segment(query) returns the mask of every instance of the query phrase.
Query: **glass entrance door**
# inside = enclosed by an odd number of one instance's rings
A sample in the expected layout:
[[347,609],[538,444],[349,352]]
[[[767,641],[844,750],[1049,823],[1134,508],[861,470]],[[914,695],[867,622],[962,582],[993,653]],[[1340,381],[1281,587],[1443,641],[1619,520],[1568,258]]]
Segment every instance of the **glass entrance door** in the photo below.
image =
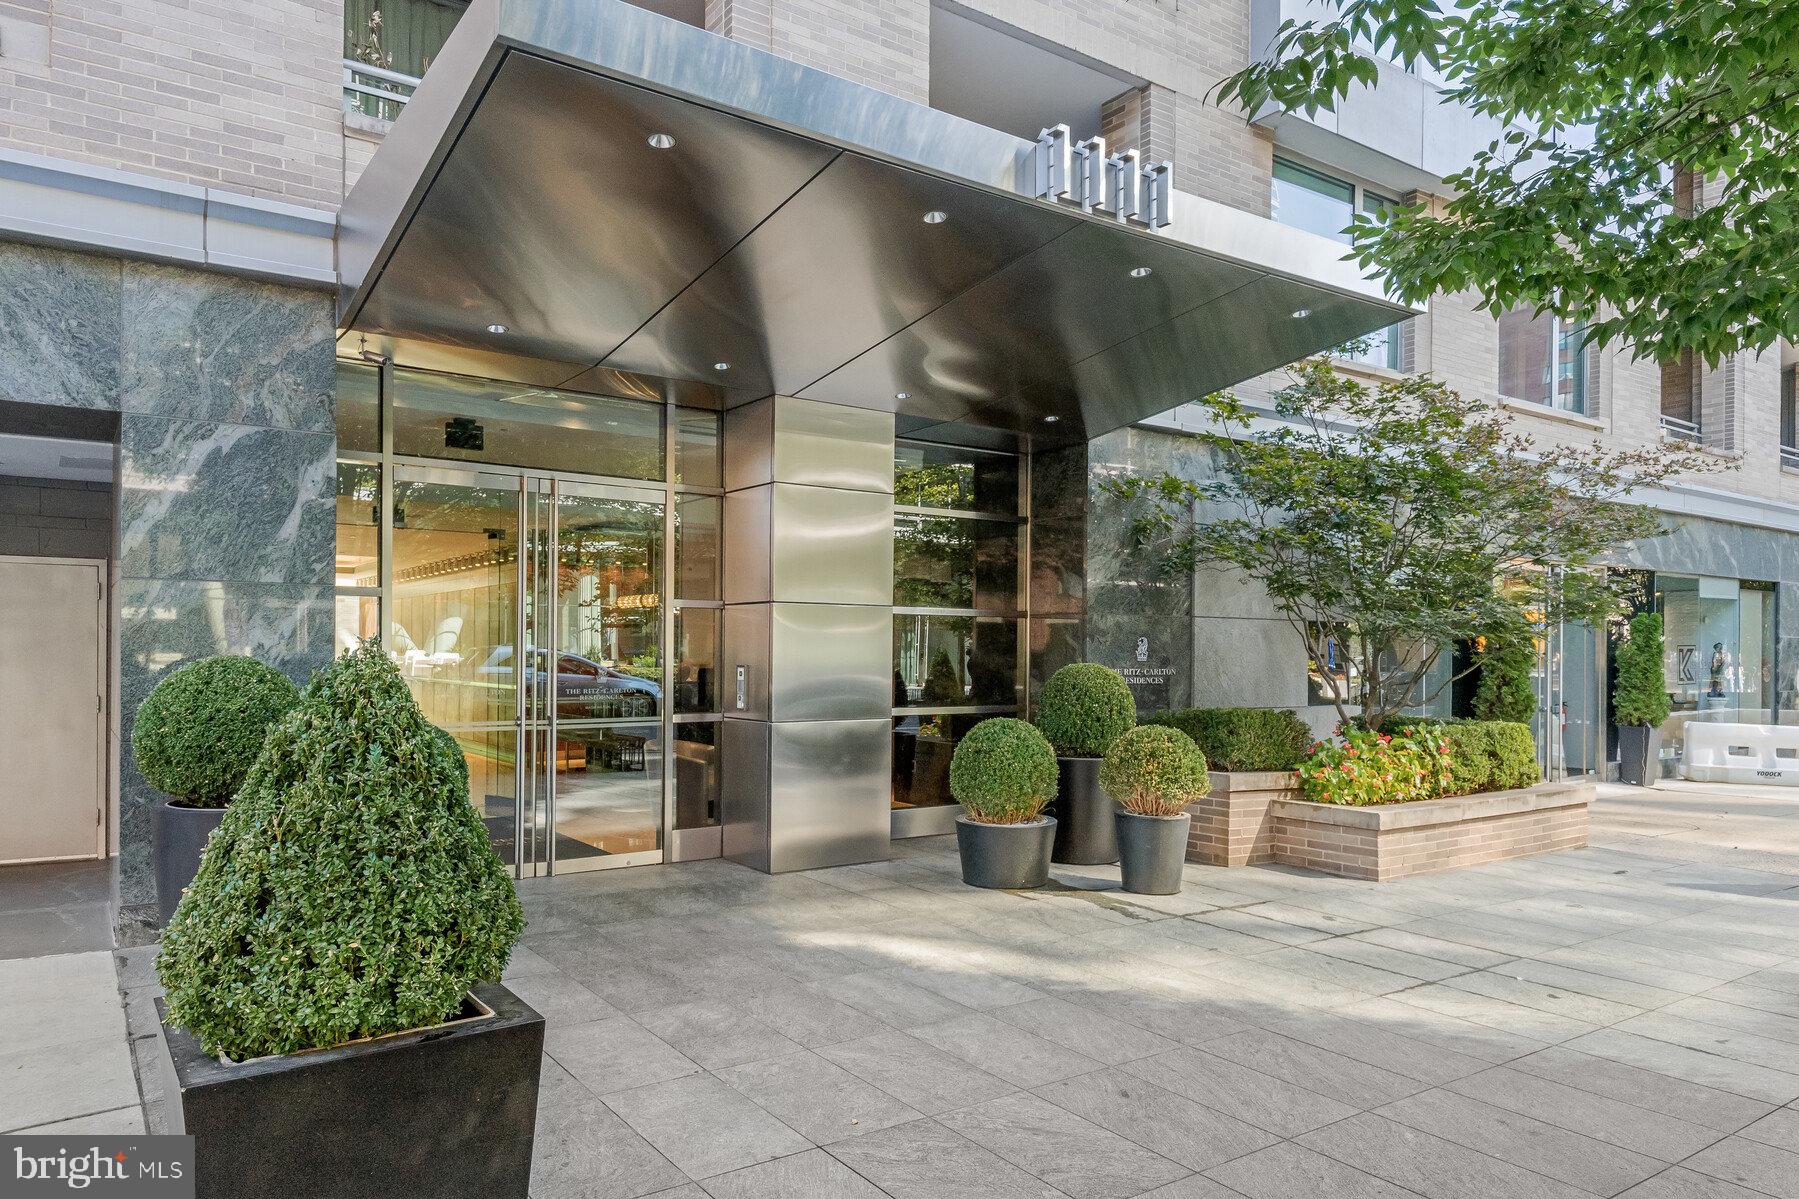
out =
[[664,839],[664,629],[662,597],[665,503],[658,492],[524,474],[397,466],[393,542],[394,611],[387,643],[427,717],[454,736],[470,766],[470,795],[499,854],[521,877],[660,861]]

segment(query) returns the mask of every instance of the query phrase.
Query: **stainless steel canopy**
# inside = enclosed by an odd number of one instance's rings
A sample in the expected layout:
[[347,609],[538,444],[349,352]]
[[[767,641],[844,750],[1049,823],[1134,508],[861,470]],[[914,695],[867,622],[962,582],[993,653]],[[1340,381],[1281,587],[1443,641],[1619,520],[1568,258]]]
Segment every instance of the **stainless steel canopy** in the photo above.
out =
[[954,420],[1063,441],[1095,436],[1413,314],[1341,258],[1337,243],[1178,193],[1170,226],[1157,234],[1028,196],[1032,143],[737,44],[618,0],[476,0],[344,205],[340,218],[341,326],[404,363],[608,394],[669,395],[728,406],[775,393],[901,413],[909,430]]

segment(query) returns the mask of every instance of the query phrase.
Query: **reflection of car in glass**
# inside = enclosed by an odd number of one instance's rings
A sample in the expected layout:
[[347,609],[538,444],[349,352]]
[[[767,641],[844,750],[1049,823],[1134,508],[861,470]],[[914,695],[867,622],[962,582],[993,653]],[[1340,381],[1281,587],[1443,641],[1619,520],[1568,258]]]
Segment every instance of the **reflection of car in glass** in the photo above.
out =
[[[558,716],[568,718],[598,718],[643,717],[657,714],[661,695],[659,684],[607,666],[583,656],[563,653],[557,655],[555,680]],[[503,644],[490,650],[475,672],[477,678],[489,682],[510,682],[513,671],[513,646]],[[547,650],[534,646],[529,651],[525,681],[526,687],[534,686],[546,670]]]

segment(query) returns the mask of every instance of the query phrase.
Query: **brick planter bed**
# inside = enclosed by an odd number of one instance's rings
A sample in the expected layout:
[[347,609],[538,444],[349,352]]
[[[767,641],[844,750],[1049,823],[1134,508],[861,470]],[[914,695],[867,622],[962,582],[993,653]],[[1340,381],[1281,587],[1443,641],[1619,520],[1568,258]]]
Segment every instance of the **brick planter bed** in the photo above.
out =
[[1212,772],[1208,773],[1211,794],[1189,807],[1192,818],[1186,857],[1191,862],[1232,868],[1275,861],[1274,831],[1270,808],[1277,799],[1297,798],[1300,789],[1292,771],[1246,772]]
[[1276,799],[1270,807],[1274,861],[1351,878],[1383,881],[1587,845],[1588,809],[1596,791],[1593,781],[1564,781],[1515,790],[1391,805],[1359,807],[1312,803],[1294,798]]

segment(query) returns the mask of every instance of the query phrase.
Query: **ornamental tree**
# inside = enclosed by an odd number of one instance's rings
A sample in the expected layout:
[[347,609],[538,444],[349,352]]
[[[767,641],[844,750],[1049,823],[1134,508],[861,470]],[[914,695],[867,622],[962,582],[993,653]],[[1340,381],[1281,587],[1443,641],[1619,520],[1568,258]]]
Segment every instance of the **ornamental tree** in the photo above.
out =
[[1492,313],[1519,306],[1587,320],[1594,341],[1622,340],[1660,362],[1691,350],[1709,361],[1739,350],[1764,350],[1799,326],[1799,84],[1799,5],[1733,0],[1613,0],[1592,4],[1549,4],[1523,0],[1316,0],[1317,19],[1283,21],[1264,59],[1219,84],[1217,96],[1253,112],[1330,110],[1355,87],[1376,82],[1375,53],[1439,75],[1443,99],[1506,123],[1503,133],[1446,183],[1450,198],[1438,212],[1419,206],[1354,219],[1353,256],[1384,271],[1399,297],[1419,303],[1440,292],[1476,290]]
[[1329,695],[1345,725],[1357,717],[1376,729],[1402,709],[1430,702],[1460,674],[1431,675],[1440,655],[1456,643],[1484,635],[1502,641],[1527,640],[1545,619],[1602,622],[1622,609],[1635,582],[1601,567],[1625,546],[1663,531],[1653,509],[1621,502],[1631,493],[1715,465],[1704,453],[1673,446],[1610,452],[1601,445],[1545,447],[1515,428],[1511,415],[1422,375],[1370,386],[1315,358],[1293,368],[1293,383],[1275,394],[1273,427],[1232,396],[1216,394],[1198,402],[1214,421],[1199,438],[1216,456],[1217,472],[1203,481],[1171,475],[1114,477],[1103,485],[1132,505],[1134,537],[1171,571],[1235,567],[1262,584],[1314,663],[1340,662],[1343,678]]

